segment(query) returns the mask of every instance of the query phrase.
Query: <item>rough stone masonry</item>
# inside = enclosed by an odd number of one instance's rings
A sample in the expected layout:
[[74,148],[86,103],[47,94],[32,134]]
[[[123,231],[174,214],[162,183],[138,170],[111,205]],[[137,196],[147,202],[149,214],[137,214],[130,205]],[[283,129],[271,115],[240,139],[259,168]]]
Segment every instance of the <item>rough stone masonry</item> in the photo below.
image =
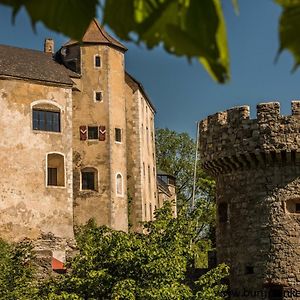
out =
[[229,289],[232,299],[300,299],[300,101],[292,101],[292,114],[288,116],[281,116],[280,111],[280,104],[276,102],[264,103],[257,105],[257,119],[250,119],[249,106],[236,107],[224,112],[219,112],[200,122],[199,130],[200,151],[202,166],[210,175],[216,179],[217,193],[217,257],[218,263],[225,262],[230,266]]

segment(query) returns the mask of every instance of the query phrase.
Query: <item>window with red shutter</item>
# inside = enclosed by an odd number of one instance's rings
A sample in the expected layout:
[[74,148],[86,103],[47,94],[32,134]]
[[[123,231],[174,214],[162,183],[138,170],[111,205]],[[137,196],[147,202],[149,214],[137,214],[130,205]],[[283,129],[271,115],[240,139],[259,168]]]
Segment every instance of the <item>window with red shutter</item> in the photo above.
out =
[[99,126],[99,141],[105,141],[106,133],[106,127],[104,126]]

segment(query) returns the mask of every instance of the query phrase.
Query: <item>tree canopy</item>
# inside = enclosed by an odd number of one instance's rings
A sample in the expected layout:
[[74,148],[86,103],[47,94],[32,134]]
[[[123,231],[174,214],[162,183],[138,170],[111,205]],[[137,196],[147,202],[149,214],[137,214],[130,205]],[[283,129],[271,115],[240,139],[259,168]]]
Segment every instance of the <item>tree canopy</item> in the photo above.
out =
[[[195,57],[218,83],[224,83],[230,79],[230,62],[227,41],[227,30],[221,0],[99,0],[91,0],[87,1],[75,0],[67,0],[63,1],[57,0],[46,1],[32,0],[0,0],[0,4],[8,5],[13,8],[13,18],[23,6],[28,14],[33,25],[40,21],[50,29],[64,34],[74,39],[80,40],[92,19],[97,16],[97,11],[100,7],[102,14],[102,23],[108,25],[116,34],[121,39],[139,44],[143,43],[150,49],[161,44],[170,54],[178,56],[184,56],[189,60]],[[272,0],[283,8],[279,23],[279,30],[280,47],[278,51],[278,56],[284,49],[288,50],[293,54],[295,62],[294,69],[300,64],[300,40],[298,36],[298,31],[300,27],[300,0]],[[232,0],[234,8],[238,11],[238,0]]]

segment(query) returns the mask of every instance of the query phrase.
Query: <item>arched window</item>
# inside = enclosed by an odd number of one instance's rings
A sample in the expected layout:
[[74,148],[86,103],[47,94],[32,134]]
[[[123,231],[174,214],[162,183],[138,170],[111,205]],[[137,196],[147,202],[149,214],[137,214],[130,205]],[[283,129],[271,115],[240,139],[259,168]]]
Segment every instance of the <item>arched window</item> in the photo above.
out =
[[98,170],[94,168],[90,167],[87,167],[81,170],[81,189],[84,190],[92,190],[97,191],[98,189]]
[[123,196],[123,178],[121,174],[119,172],[116,176],[116,194],[119,196]]
[[52,103],[48,103],[51,102],[47,100],[41,101],[43,100],[39,101],[36,101],[32,106],[32,129],[35,130],[43,131],[60,132],[61,130],[61,123],[60,108]]
[[62,154],[56,153],[49,153],[47,156],[47,186],[65,186],[65,172],[64,161],[64,157]]

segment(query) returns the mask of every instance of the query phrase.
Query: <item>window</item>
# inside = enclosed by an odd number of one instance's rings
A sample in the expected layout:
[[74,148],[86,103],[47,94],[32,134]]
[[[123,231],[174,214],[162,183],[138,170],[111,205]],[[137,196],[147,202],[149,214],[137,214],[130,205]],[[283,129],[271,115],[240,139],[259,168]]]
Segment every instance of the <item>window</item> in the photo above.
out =
[[98,126],[88,126],[88,139],[98,139]]
[[45,131],[60,132],[60,112],[54,111],[50,111],[35,109],[33,109],[33,130],[40,130]]
[[224,223],[228,221],[228,204],[224,202],[223,202],[219,204],[218,207],[219,222],[222,223]]
[[254,274],[254,267],[252,266],[246,266],[245,269],[245,273],[246,275],[253,274]]
[[293,199],[288,199],[286,202],[286,209],[289,213],[300,214],[300,198],[291,198]]
[[123,179],[121,174],[119,172],[116,177],[116,191],[117,195],[122,196],[123,196]]
[[121,129],[119,128],[115,128],[115,141],[121,143],[122,139],[121,134]]
[[96,169],[92,168],[84,168],[81,172],[81,189],[84,190],[92,190],[96,191],[98,187],[97,188],[98,176],[98,172]]
[[269,300],[282,300],[283,298],[283,287],[279,285],[271,285],[269,288]]
[[94,58],[94,64],[96,68],[100,68],[101,66],[101,57],[99,55],[95,55]]
[[65,179],[64,160],[64,156],[60,154],[56,153],[52,153],[47,155],[47,186],[65,186]]
[[94,100],[98,102],[101,102],[103,100],[102,96],[102,92],[100,91],[95,91],[94,94]]

